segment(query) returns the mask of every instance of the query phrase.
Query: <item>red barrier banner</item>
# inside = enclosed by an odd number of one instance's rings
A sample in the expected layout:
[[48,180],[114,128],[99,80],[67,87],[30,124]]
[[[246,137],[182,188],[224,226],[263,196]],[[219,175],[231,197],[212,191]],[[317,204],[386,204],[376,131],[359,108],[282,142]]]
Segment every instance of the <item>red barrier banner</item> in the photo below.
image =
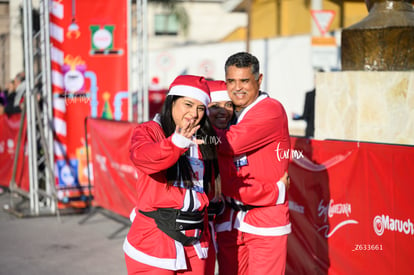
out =
[[[14,161],[18,143],[18,138],[21,120],[21,114],[15,114],[11,116],[1,115],[0,116],[0,186],[9,187],[12,176]],[[24,123],[21,134],[21,139],[17,162],[15,180],[17,187],[29,192],[29,178],[28,161],[26,147],[26,123]]]
[[289,172],[292,181],[289,193],[289,202],[293,233],[288,237],[288,253],[287,274],[411,274],[412,264],[410,259],[414,252],[414,206],[411,202],[414,191],[413,181],[414,171],[408,167],[414,158],[414,147],[393,145],[337,141],[323,141],[292,138],[291,161]]
[[93,187],[94,204],[114,212],[127,218],[135,205],[136,192],[135,187],[137,179],[137,175],[134,167],[129,158],[129,143],[133,128],[138,124],[127,122],[118,122],[99,119],[87,119],[87,126],[88,136],[90,136],[91,160],[93,171]]
[[[414,254],[414,207],[412,203],[414,170],[409,167],[414,158],[414,147],[384,144],[321,140],[313,140],[291,137],[292,147],[289,152],[276,151],[278,158],[290,157],[289,174],[291,178],[291,186],[288,193],[292,231],[288,238],[288,254],[286,275],[328,274],[411,274],[412,265],[410,257]],[[134,206],[136,177],[135,169],[129,158],[128,146],[134,123],[124,123],[94,119],[88,119],[88,127],[94,175],[94,198],[96,204],[121,215],[127,217]]]
[[50,31],[52,50],[51,49],[54,124],[56,133],[55,146],[55,154],[58,195],[61,201],[75,204],[74,200],[84,197],[88,183],[84,129],[84,121],[87,116],[118,120],[128,120],[128,49],[127,45],[129,12],[127,0],[120,1],[116,0],[84,0],[80,1],[70,0],[53,0],[50,15]]

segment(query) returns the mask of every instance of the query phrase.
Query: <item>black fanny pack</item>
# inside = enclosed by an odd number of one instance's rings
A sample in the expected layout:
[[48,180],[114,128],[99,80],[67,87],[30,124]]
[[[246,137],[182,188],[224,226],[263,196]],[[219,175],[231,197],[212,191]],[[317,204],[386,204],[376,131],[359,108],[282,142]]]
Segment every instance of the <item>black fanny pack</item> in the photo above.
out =
[[[192,245],[199,240],[202,234],[204,227],[204,212],[199,211],[193,212],[185,212],[177,209],[169,208],[160,208],[155,211],[146,212],[139,210],[139,212],[148,217],[153,218],[156,223],[158,228],[165,233],[170,237],[186,246]],[[195,237],[190,237],[185,235],[180,231],[187,230],[191,230],[194,229],[199,229],[200,233]]]

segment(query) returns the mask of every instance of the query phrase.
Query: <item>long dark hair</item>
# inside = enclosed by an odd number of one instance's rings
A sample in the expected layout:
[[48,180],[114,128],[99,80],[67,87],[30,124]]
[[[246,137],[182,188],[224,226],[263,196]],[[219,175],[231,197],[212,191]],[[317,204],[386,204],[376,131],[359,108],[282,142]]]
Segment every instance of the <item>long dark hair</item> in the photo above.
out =
[[[217,160],[216,145],[209,141],[216,138],[216,133],[209,120],[206,111],[199,124],[200,127],[196,134],[196,139],[202,139],[208,141],[198,146],[201,152],[204,163],[204,174],[203,181],[205,194],[209,192],[212,180],[213,170],[216,177],[218,174],[218,167]],[[171,167],[167,169],[167,187],[172,186],[176,181],[183,182],[186,188],[193,188],[193,170],[187,158],[188,151],[180,157],[177,162]],[[167,96],[162,108],[160,115],[161,126],[166,137],[171,136],[175,131],[176,125],[173,119],[172,110],[173,103],[182,96],[173,96]]]

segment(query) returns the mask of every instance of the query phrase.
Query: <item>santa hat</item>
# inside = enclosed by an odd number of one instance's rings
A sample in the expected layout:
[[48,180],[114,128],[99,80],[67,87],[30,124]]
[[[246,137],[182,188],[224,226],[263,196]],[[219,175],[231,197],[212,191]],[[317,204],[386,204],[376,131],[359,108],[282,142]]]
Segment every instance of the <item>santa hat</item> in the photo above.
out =
[[201,101],[206,107],[210,102],[210,93],[209,88],[206,81],[204,77],[200,76],[188,75],[180,75],[172,82],[170,86],[168,95],[175,95],[189,97]]
[[228,95],[226,84],[224,81],[218,80],[212,80],[207,82],[208,85],[210,90],[211,102],[226,101],[231,101],[231,100]]

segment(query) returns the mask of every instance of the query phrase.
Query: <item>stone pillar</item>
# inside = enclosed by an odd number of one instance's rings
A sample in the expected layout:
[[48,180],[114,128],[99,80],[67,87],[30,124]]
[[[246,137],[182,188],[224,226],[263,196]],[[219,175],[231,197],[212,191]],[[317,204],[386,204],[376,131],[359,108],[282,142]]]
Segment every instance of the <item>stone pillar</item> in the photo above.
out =
[[366,0],[369,15],[358,23],[342,31],[342,72],[318,73],[316,80],[315,123],[315,139],[333,139],[414,145],[414,15],[414,10],[410,0]]
[[412,5],[412,0],[394,0],[390,1],[382,0],[365,0],[369,12],[368,16],[358,23],[347,28],[342,31],[341,56],[342,70],[347,71],[352,70],[375,71],[399,71],[414,70],[414,9]]
[[332,139],[375,142],[414,145],[414,72],[379,72],[357,71],[346,71],[344,72],[334,72],[318,73],[316,77],[315,126],[315,139]]

